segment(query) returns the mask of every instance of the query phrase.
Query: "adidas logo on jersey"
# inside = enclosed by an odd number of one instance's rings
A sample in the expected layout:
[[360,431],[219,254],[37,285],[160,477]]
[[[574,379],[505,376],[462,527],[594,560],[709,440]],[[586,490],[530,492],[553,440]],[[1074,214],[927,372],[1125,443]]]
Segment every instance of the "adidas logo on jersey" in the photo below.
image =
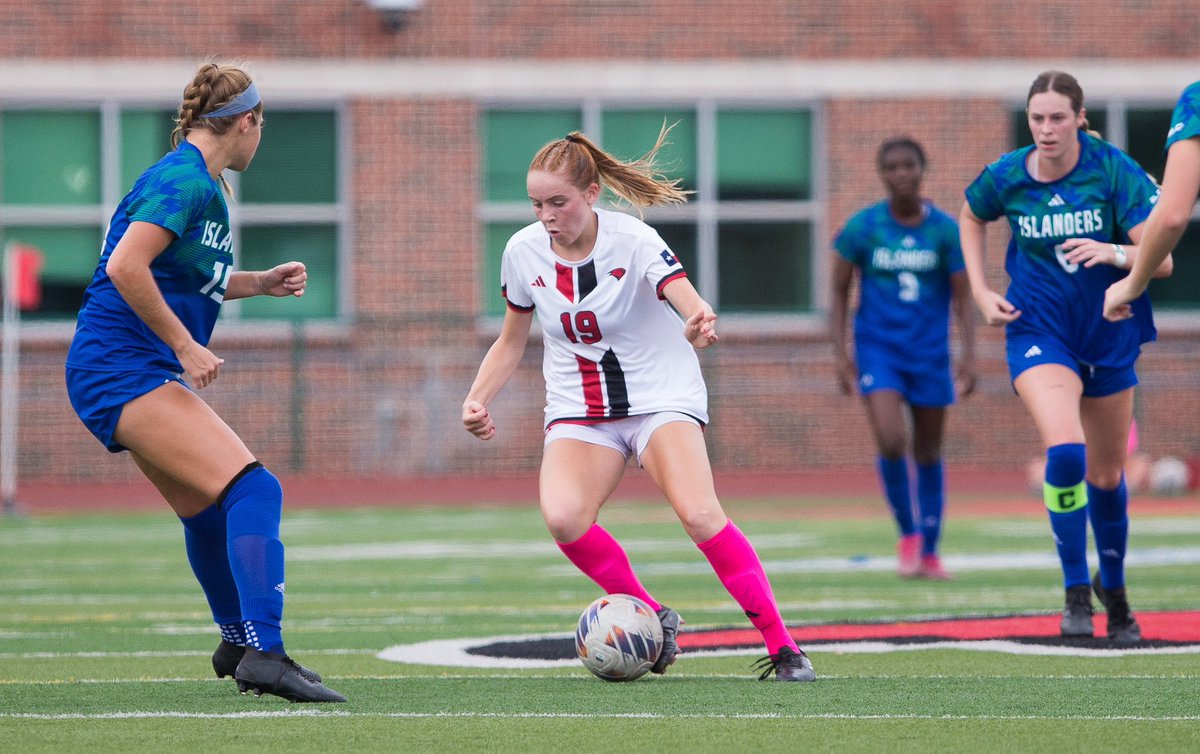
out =
[[1024,354],[1025,359],[1031,358],[1042,355],[1042,350],[1036,345],[1032,345]]
[[1047,205],[1053,207],[1064,206],[1066,203],[1059,194],[1056,193],[1049,201]]
[[541,276],[538,276],[536,280],[534,280],[531,284],[532,287],[547,287],[543,280]]

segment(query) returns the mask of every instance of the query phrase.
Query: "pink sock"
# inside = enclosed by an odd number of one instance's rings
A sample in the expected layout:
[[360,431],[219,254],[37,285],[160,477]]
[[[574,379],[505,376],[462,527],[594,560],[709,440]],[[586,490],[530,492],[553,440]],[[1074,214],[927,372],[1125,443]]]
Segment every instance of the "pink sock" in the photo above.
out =
[[771,588],[755,550],[739,529],[730,520],[724,529],[708,540],[697,545],[709,561],[721,582],[742,608],[752,623],[760,632],[769,653],[775,654],[783,646],[799,649],[787,630],[779,611]]
[[572,563],[601,587],[608,594],[618,593],[631,595],[644,601],[657,611],[663,606],[652,598],[639,581],[623,548],[607,531],[595,523],[580,539],[567,544],[557,544],[560,549]]

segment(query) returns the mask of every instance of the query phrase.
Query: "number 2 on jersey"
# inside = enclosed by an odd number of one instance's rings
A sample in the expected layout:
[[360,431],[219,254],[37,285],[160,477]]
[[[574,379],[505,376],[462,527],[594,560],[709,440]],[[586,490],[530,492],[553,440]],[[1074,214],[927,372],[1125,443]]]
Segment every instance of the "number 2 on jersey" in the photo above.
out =
[[590,345],[599,342],[603,337],[593,311],[584,310],[575,313],[573,319],[570,312],[562,312],[560,319],[564,332],[568,340],[573,343],[582,343]]

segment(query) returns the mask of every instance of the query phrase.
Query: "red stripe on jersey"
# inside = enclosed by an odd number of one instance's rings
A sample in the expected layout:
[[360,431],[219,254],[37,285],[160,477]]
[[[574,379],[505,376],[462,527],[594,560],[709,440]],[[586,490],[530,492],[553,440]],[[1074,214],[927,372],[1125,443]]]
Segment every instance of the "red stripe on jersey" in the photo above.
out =
[[595,362],[576,356],[580,372],[587,417],[603,417],[605,413],[604,399],[601,387],[601,380],[598,366]]
[[677,279],[687,277],[686,272],[682,270],[679,270],[663,278],[656,286],[656,292],[659,298],[665,300],[665,295],[663,294],[663,290],[667,284]]
[[574,269],[560,264],[556,262],[555,265],[557,277],[556,282],[556,289],[565,296],[570,302],[575,303]]

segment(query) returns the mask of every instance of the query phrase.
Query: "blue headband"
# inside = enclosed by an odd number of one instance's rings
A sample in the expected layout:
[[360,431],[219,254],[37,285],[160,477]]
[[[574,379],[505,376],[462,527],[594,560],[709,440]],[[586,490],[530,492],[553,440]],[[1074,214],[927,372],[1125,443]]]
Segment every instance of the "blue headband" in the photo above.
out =
[[246,89],[231,99],[222,107],[199,116],[203,118],[214,118],[240,114],[250,111],[261,102],[261,98],[255,86],[252,82]]

